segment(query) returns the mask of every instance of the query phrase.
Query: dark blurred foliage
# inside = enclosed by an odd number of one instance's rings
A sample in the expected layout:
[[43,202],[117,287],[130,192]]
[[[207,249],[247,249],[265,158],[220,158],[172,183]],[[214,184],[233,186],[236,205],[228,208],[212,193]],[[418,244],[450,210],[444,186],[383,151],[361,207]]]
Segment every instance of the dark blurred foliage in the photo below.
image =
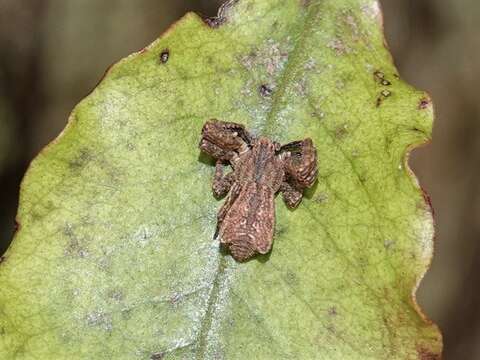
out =
[[[433,98],[437,112],[432,144],[412,153],[411,163],[422,185],[431,196],[437,225],[436,251],[432,266],[420,288],[419,299],[427,314],[440,325],[444,335],[446,359],[480,359],[480,309],[480,289],[476,284],[480,266],[480,104],[476,85],[480,82],[480,2],[472,0],[383,0],[386,35],[396,63],[403,78],[414,86],[428,91]],[[220,1],[208,0],[135,0],[84,1],[62,0],[0,0],[0,254],[4,251],[12,237],[20,182],[32,158],[62,130],[73,107],[94,87],[110,64],[153,41],[168,25],[191,9],[207,17],[215,15]]]

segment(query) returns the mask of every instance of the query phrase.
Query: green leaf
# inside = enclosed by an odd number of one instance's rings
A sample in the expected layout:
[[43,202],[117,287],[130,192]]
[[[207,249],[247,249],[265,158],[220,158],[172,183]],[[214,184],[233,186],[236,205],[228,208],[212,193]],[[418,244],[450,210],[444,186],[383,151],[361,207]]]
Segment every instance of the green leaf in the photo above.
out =
[[[430,139],[433,109],[427,96],[400,81],[385,46],[377,0],[242,0],[228,4],[223,11],[224,24],[210,28],[196,14],[188,14],[150,46],[113,66],[98,87],[76,107],[63,134],[34,160],[22,184],[18,222],[22,224],[0,268],[0,358],[5,359],[402,359],[438,359],[442,342],[438,329],[421,315],[414,299],[415,288],[431,260],[433,227],[431,212],[406,162],[409,149]],[[211,118],[243,123],[251,130],[283,142],[312,137],[319,154],[319,180],[296,211],[289,211],[278,196],[276,232],[272,254],[240,264],[221,251],[213,239],[217,212],[222,203],[211,196],[212,162],[197,149],[202,123]]]

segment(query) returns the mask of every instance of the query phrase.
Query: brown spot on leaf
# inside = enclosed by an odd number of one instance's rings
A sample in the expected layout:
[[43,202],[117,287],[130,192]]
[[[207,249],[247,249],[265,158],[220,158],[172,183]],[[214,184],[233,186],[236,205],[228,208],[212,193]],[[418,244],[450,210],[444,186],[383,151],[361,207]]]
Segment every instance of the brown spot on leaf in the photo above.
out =
[[64,252],[66,256],[71,256],[75,257],[84,258],[88,256],[88,250],[82,245],[83,241],[77,237],[72,228],[69,224],[64,229],[63,233],[68,237],[68,243],[66,247]]
[[20,230],[21,226],[19,222],[15,219],[14,222],[14,233],[16,233]]
[[132,314],[132,309],[130,308],[125,308],[121,310],[121,315],[124,320],[129,320],[131,318]]
[[387,239],[385,240],[384,241],[384,246],[386,250],[389,250],[395,247],[396,243],[396,241],[391,239]]
[[330,324],[326,326],[327,331],[330,333],[335,334],[336,332],[335,326],[332,324]]
[[358,42],[361,38],[361,34],[359,30],[359,27],[358,22],[355,15],[353,11],[349,10],[342,12],[342,19],[341,19],[347,26],[350,31],[353,40]]
[[272,76],[281,71],[288,58],[288,50],[285,48],[281,49],[281,44],[271,39],[269,39],[262,47],[253,49],[247,54],[243,55],[240,59],[242,65],[249,70],[260,67],[264,67],[268,75]]
[[433,216],[435,213],[431,200],[430,196],[428,194],[425,189],[421,188],[422,192],[422,197],[423,195],[424,200],[427,205],[429,209]]
[[0,264],[2,264],[6,259],[7,258],[3,255],[1,256],[0,257]]
[[342,125],[336,128],[335,133],[335,137],[338,139],[343,139],[348,133],[347,125],[345,124]]
[[92,155],[91,155],[89,150],[85,148],[84,148],[82,149],[81,149],[78,155],[68,163],[69,167],[73,170],[78,170],[82,168],[92,159]]
[[346,53],[350,52],[350,50],[343,42],[343,41],[337,38],[332,40],[327,44],[327,47],[335,51],[336,55],[342,55]]
[[376,103],[376,107],[378,107],[382,104],[384,100],[392,95],[392,92],[388,90],[384,89],[386,90],[382,90],[377,98]]
[[386,78],[385,74],[381,71],[380,70],[376,70],[374,73],[374,78],[376,82],[383,86],[390,86],[391,84],[391,82],[387,79]]
[[433,353],[433,352],[423,347],[419,347],[417,350],[419,358],[419,360],[439,360],[441,359],[441,355],[437,353]]
[[328,195],[325,193],[320,193],[312,199],[314,200],[313,201],[320,204],[324,203],[328,201]]
[[257,58],[257,54],[256,52],[252,50],[250,53],[242,57],[240,60],[243,66],[249,70],[251,70],[255,64]]
[[303,97],[306,96],[307,92],[306,78],[303,78],[298,81],[294,83],[294,87],[296,92],[298,95]]
[[286,232],[286,228],[284,226],[278,225],[275,228],[275,235],[279,237],[280,236],[284,235]]
[[122,301],[124,299],[124,295],[122,291],[117,289],[113,289],[115,290],[111,290],[108,295],[109,297],[110,298],[118,302]]
[[430,103],[430,100],[427,98],[422,98],[419,103],[418,108],[421,110],[423,110],[429,107]]
[[85,320],[87,325],[93,327],[99,327],[104,330],[108,332],[111,332],[113,327],[112,324],[112,320],[111,315],[102,311],[94,311],[90,313],[89,313],[85,316]]
[[299,282],[298,276],[293,272],[289,270],[286,273],[285,277],[285,281],[291,286],[298,286]]
[[376,81],[377,81],[381,80],[385,78],[385,74],[381,71],[380,70],[376,70],[374,73],[374,77]]
[[164,49],[161,53],[159,59],[160,57],[160,62],[163,64],[167,63],[169,59],[170,53],[168,49]]
[[153,353],[150,357],[151,360],[161,360],[165,357],[165,353],[163,352],[155,352],[157,353]]

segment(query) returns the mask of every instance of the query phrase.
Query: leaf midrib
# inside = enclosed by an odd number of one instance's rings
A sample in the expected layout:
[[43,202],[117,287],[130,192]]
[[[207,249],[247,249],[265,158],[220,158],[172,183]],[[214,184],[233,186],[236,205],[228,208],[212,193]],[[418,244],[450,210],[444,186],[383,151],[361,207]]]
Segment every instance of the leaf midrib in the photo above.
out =
[[295,74],[295,70],[298,63],[301,59],[302,50],[305,46],[306,35],[309,33],[315,21],[319,5],[317,2],[309,5],[305,19],[304,17],[302,29],[299,31],[299,35],[295,44],[289,55],[283,71],[279,77],[278,86],[278,90],[273,93],[272,100],[272,104],[270,110],[267,115],[263,129],[263,133],[268,135],[272,134],[273,126],[275,123],[277,115],[279,114],[281,110],[282,100],[286,92],[287,86],[291,81]]

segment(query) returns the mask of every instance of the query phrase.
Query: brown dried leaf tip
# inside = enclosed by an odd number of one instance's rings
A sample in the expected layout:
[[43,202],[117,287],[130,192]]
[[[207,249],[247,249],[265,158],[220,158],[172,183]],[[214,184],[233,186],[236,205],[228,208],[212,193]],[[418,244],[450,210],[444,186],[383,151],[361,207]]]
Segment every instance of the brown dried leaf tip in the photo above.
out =
[[[256,253],[265,254],[269,252],[272,245],[275,222],[275,212],[274,199],[277,192],[282,192],[283,198],[288,207],[296,209],[302,198],[304,189],[311,187],[317,179],[317,152],[310,138],[281,145],[265,137],[254,137],[240,124],[215,120],[205,122],[202,131],[202,136],[199,146],[201,150],[217,160],[212,192],[217,197],[228,195],[218,214],[215,238],[219,238],[222,245],[226,246],[237,261],[246,261]],[[233,171],[224,174],[224,165],[230,165]]]

